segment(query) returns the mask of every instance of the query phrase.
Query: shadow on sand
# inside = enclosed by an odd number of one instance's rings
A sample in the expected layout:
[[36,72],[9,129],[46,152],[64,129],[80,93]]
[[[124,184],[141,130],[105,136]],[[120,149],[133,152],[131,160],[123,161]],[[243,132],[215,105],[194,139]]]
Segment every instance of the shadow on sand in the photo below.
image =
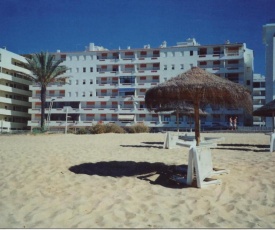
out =
[[107,162],[85,163],[73,166],[68,169],[75,174],[84,174],[92,176],[95,175],[101,176],[120,177],[135,177],[141,180],[147,181],[151,184],[164,186],[164,187],[177,189],[186,187],[186,185],[178,183],[171,178],[175,175],[185,177],[186,177],[187,165],[176,166],[174,165],[166,165],[162,163],[136,162],[130,161],[111,161]]
[[146,145],[119,145],[122,147],[129,147],[144,148],[154,148],[163,149],[163,146],[164,142],[141,142]]
[[[231,150],[244,151],[261,152],[269,152],[269,145],[260,145],[242,144],[218,144],[218,147],[214,148],[217,149],[222,149]],[[255,149],[252,149],[253,148]]]

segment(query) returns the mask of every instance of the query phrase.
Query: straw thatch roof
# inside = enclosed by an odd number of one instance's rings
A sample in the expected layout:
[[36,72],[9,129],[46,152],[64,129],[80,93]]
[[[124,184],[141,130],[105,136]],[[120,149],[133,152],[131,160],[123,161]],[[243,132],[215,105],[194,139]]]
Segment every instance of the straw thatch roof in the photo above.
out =
[[173,101],[174,102],[181,101],[192,101],[190,102],[198,101],[201,103],[218,105],[226,107],[231,107],[236,108],[241,107],[245,109],[249,112],[252,112],[252,98],[248,89],[245,88],[241,85],[207,72],[199,67],[193,67],[192,69],[169,80],[156,86],[149,89],[146,93],[145,97],[145,101],[146,107],[150,110],[156,108],[161,104],[169,104]]
[[254,111],[253,114],[253,116],[258,116],[271,117],[275,116],[275,100],[274,100],[270,102]]
[[195,113],[195,133],[197,145],[199,145],[200,140],[199,125],[199,112],[200,104],[208,104],[219,105],[225,107],[237,108],[240,107],[244,108],[248,112],[252,112],[252,98],[249,90],[241,85],[207,72],[201,68],[193,67],[192,69],[169,80],[147,90],[145,97],[145,105],[149,110],[153,110],[161,104],[166,106],[171,103],[179,103],[183,101],[189,101],[193,104]]

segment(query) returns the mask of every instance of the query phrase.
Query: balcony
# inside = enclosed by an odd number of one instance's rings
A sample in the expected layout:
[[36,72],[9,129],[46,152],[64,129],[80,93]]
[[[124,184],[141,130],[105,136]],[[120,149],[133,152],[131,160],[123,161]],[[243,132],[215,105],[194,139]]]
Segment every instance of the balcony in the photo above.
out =
[[48,85],[47,88],[47,89],[52,90],[59,90],[63,87],[67,85],[64,83],[52,83]]
[[20,105],[23,106],[30,107],[31,103],[26,100],[11,99],[11,98],[0,97],[0,102],[8,104]]
[[26,112],[12,110],[4,109],[0,109],[0,114],[10,116],[25,117],[29,117],[29,114]]
[[31,91],[27,90],[24,90],[8,86],[4,85],[1,85],[0,83],[0,91],[1,91],[17,94],[27,96],[31,96]]
[[8,74],[4,73],[1,73],[0,71],[0,79],[3,79],[18,83],[26,85],[29,85],[27,86],[31,85],[31,81],[26,79],[26,77],[22,75],[15,73]]

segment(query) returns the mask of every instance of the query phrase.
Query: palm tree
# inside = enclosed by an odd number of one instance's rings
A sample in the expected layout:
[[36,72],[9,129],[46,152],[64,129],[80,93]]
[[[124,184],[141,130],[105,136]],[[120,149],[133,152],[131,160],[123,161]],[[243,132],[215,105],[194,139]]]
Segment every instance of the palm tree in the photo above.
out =
[[41,102],[41,122],[40,122],[42,132],[44,129],[45,109],[46,95],[47,85],[53,82],[64,81],[65,77],[61,77],[62,74],[65,73],[68,68],[65,66],[60,66],[60,64],[64,61],[62,60],[58,60],[56,61],[54,60],[55,56],[46,52],[41,52],[36,54],[32,54],[28,57],[26,57],[27,62],[25,65],[26,68],[30,70],[33,74],[33,76],[29,76],[30,79],[41,86],[41,96],[40,94]]

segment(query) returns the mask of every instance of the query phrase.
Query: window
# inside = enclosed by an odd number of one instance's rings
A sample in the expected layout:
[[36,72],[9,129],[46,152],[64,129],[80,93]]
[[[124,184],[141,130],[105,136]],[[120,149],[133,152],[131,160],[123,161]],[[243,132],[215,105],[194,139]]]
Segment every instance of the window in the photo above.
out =
[[90,67],[90,72],[93,72],[93,67]]
[[78,92],[75,92],[75,96],[78,97]]
[[79,80],[76,80],[76,84],[77,86],[79,82],[77,81]]
[[72,81],[70,79],[69,81],[69,85],[71,85]]
[[164,65],[164,70],[167,70],[167,65]]
[[164,115],[164,121],[170,121],[171,117],[170,119],[170,115]]
[[181,64],[181,69],[184,69],[184,64]]
[[247,80],[247,85],[250,85],[250,80]]
[[155,80],[159,80],[159,76],[153,76],[152,79]]
[[132,52],[125,52],[125,56],[133,56],[135,54]]
[[153,57],[159,57],[159,50],[155,50],[154,52],[153,50]]
[[147,55],[147,52],[145,51],[141,51],[140,54],[141,57],[143,57]]
[[82,95],[82,97],[85,97],[85,92],[83,92]]
[[61,60],[66,60],[66,55],[64,54],[61,55]]
[[201,65],[207,65],[207,62],[205,61],[203,61],[198,63]]
[[156,70],[157,69],[158,71],[159,67],[159,63],[154,63],[153,65],[153,69]]
[[199,51],[199,55],[204,56],[207,54],[207,48],[200,48]]
[[175,65],[172,65],[172,70],[176,69],[175,68]]
[[113,58],[115,59],[119,59],[119,53],[113,53]]
[[89,95],[90,95],[91,98],[93,95],[93,93],[91,91]]
[[190,56],[193,56],[193,51],[190,51]]
[[181,51],[180,55],[183,56],[184,56],[184,51]]
[[90,84],[93,84],[93,80],[91,78],[90,80]]
[[239,64],[239,61],[237,60],[228,60],[228,64]]
[[145,64],[140,64],[140,68],[146,68],[147,65]]
[[68,96],[71,97],[71,92],[68,92]]
[[86,80],[83,80],[83,85],[87,84],[86,83]]
[[120,77],[120,83],[135,83],[135,76],[122,76],[124,77]]
[[214,47],[213,50],[213,54],[218,55],[221,53],[221,48],[219,47]]
[[112,72],[113,71],[117,72],[118,70],[118,65],[114,65],[112,68]]
[[174,58],[175,56],[175,52],[173,50],[172,55]]
[[86,72],[86,68],[84,66],[83,68],[83,72]]
[[76,68],[76,72],[79,72],[79,68]]

